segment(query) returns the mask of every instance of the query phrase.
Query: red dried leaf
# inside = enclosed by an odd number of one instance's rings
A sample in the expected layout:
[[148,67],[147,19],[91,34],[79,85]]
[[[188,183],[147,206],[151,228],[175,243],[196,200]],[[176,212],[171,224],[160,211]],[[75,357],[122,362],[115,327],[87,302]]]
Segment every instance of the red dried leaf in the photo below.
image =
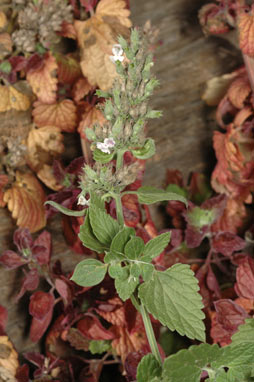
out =
[[34,317],[30,328],[30,337],[31,341],[36,342],[38,342],[41,338],[47,329],[51,321],[52,317],[53,309],[51,309],[44,317],[42,320],[39,320]]
[[82,76],[81,69],[78,61],[74,58],[69,55],[64,55],[56,52],[55,56],[57,61],[58,67],[58,81],[63,84],[68,84],[72,85],[78,78]]
[[74,100],[76,103],[78,102],[86,96],[94,87],[91,85],[89,83],[87,79],[83,77],[82,77],[77,80],[72,89],[72,96]]
[[71,291],[68,285],[62,280],[58,278],[55,281],[55,286],[57,291],[61,297],[62,297],[66,304],[70,303],[71,302],[71,298],[72,296]]
[[75,40],[77,36],[76,30],[75,29],[72,23],[68,23],[68,22],[64,20],[62,24],[62,28],[60,33],[59,34],[64,37],[73,39]]
[[233,105],[235,107],[239,109],[241,109],[244,107],[244,103],[246,100],[251,91],[251,88],[247,75],[238,78],[234,81],[233,82],[229,88],[227,94],[230,101]]
[[233,252],[239,251],[243,249],[244,248],[246,244],[245,240],[234,234],[229,232],[223,232],[216,235],[212,238],[212,247],[215,252],[223,254],[225,256],[231,256]]
[[78,322],[77,327],[80,332],[87,338],[88,338],[92,340],[110,340],[116,337],[115,336],[115,335],[108,330],[103,327],[99,320],[95,315],[91,314],[85,314],[84,318]]
[[17,381],[18,382],[29,382],[29,368],[27,364],[24,364],[17,369],[15,377]]
[[238,22],[239,36],[239,40],[240,47],[243,53],[249,56],[253,57],[254,55],[254,23],[253,6],[251,12],[247,13],[244,12],[240,13]]
[[175,184],[179,186],[180,187],[184,187],[183,175],[182,174],[179,170],[175,170],[167,169],[166,178],[166,185],[173,184]]
[[29,313],[35,318],[39,320],[42,320],[49,312],[53,310],[54,304],[54,297],[49,293],[48,293],[41,291],[36,291],[30,298],[29,309]]
[[25,276],[22,283],[21,289],[19,293],[16,297],[16,301],[17,301],[23,296],[26,291],[32,291],[36,289],[38,287],[39,283],[39,279],[38,270],[36,269],[32,269],[27,273],[25,273]]
[[7,322],[8,317],[8,313],[6,309],[6,308],[1,305],[0,306],[0,336],[6,335],[5,334],[5,330]]
[[37,238],[34,242],[32,249],[33,256],[34,256],[40,265],[47,264],[49,263],[51,254],[51,235],[48,231],[43,231]]
[[210,290],[215,293],[216,298],[221,298],[221,294],[219,285],[217,280],[215,276],[211,266],[209,264],[208,269],[208,271],[206,279],[206,282],[209,289]]
[[35,124],[40,127],[47,126],[54,126],[59,128],[63,131],[68,132],[72,132],[75,130],[77,117],[76,112],[76,107],[74,103],[70,99],[66,99],[59,102],[48,104],[38,101],[34,103],[34,107],[33,114]]
[[231,232],[235,234],[236,234],[239,227],[241,227],[246,216],[246,208],[243,202],[236,199],[228,199],[226,203],[226,207],[224,211],[222,216],[212,225],[211,230],[214,232],[224,231],[225,232]]
[[201,8],[199,12],[199,20],[205,34],[221,34],[225,33],[229,31],[229,26],[226,19],[225,14],[224,12],[221,12],[221,8],[217,5],[212,3],[208,3]]
[[15,269],[25,264],[27,261],[21,257],[21,256],[14,252],[10,250],[6,250],[0,257],[0,264],[9,269]]
[[225,329],[232,332],[232,334],[236,331],[239,325],[243,324],[248,315],[243,308],[238,305],[233,301],[229,299],[222,299],[215,302],[214,303],[217,315],[217,319],[218,321],[223,327]]
[[110,299],[105,303],[100,304],[96,310],[97,313],[103,318],[110,323],[114,325],[121,326],[126,326],[126,318],[124,306],[122,302],[118,297],[113,297],[115,298]]
[[31,234],[29,230],[25,228],[20,228],[14,231],[13,240],[20,253],[23,254],[23,251],[30,251],[33,244],[33,240]]
[[236,288],[237,294],[241,297],[248,299],[254,299],[254,262],[252,258],[246,256],[237,269],[236,274],[236,281],[237,279]]
[[137,195],[128,194],[123,196],[122,201],[123,212],[125,224],[129,227],[136,227],[139,222],[140,222],[141,218],[141,212],[140,212],[138,200]]

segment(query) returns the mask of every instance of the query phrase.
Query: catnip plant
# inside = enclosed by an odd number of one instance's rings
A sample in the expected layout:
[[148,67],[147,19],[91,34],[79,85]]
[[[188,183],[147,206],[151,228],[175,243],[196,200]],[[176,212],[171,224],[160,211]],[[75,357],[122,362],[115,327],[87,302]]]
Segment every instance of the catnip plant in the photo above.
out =
[[[189,265],[179,263],[163,271],[156,269],[153,259],[160,255],[170,242],[170,232],[162,233],[145,244],[142,238],[136,235],[135,229],[125,225],[121,198],[127,194],[136,194],[140,204],[149,205],[160,201],[176,200],[184,203],[187,209],[187,201],[183,195],[149,186],[143,186],[134,191],[125,188],[135,181],[140,170],[140,161],[152,157],[155,153],[155,144],[153,139],[146,137],[145,126],[148,119],[160,117],[162,112],[149,108],[148,101],[158,83],[151,73],[153,62],[152,54],[148,53],[148,43],[144,34],[136,29],[132,29],[129,44],[123,37],[119,37],[119,43],[113,47],[113,53],[110,58],[115,64],[118,75],[110,92],[97,91],[98,96],[105,98],[103,110],[107,123],[102,127],[97,125],[86,129],[86,135],[91,144],[94,163],[85,165],[80,181],[81,192],[78,198],[78,204],[85,207],[82,211],[71,211],[51,201],[47,202],[69,216],[84,216],[84,222],[80,229],[79,237],[84,246],[98,254],[98,258],[88,258],[81,261],[76,267],[71,279],[80,286],[91,287],[101,283],[107,274],[113,279],[117,293],[124,302],[129,298],[142,317],[147,337],[152,353],[143,357],[137,369],[137,382],[151,381],[178,382],[185,380],[199,382],[202,375],[209,377],[209,381],[222,381],[227,373],[225,366],[230,372],[232,365],[231,355],[236,349],[230,345],[222,349],[215,345],[204,344],[192,346],[173,355],[162,361],[149,314],[172,331],[176,330],[181,335],[200,341],[205,343],[205,331],[203,307],[197,279]],[[107,204],[113,200],[115,204],[117,220],[107,212]],[[131,163],[126,163],[124,156],[128,151],[135,160]],[[242,345],[240,354],[243,358],[245,353]]]

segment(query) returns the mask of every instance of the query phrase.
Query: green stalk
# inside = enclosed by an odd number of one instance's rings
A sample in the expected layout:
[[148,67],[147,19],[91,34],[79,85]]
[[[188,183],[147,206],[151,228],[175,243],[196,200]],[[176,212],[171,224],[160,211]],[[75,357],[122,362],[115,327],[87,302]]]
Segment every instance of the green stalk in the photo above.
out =
[[116,210],[118,223],[122,226],[124,226],[124,220],[122,207],[121,198],[121,194],[114,194],[114,198],[116,203]]
[[118,150],[117,153],[116,168],[117,170],[121,168],[123,165],[123,158],[125,151],[126,150]]
[[161,357],[156,340],[150,318],[148,313],[144,305],[141,302],[140,309],[140,313],[141,313],[145,328],[147,337],[152,353],[161,366],[162,365],[162,361]]

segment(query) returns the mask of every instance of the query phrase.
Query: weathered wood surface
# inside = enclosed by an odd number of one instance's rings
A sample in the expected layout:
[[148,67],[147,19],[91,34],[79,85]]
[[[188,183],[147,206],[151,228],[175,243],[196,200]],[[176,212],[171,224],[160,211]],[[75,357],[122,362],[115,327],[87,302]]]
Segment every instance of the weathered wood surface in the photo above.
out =
[[[157,147],[157,154],[148,162],[145,182],[154,185],[162,185],[166,168],[179,168],[186,176],[192,171],[203,171],[210,167],[213,156],[211,139],[214,124],[208,116],[208,110],[200,99],[200,95],[205,82],[210,78],[234,69],[239,61],[239,54],[229,43],[217,38],[204,38],[197,20],[197,11],[204,2],[192,0],[131,0],[132,19],[135,25],[143,25],[147,19],[151,19],[152,24],[160,28],[160,37],[163,45],[157,50],[155,65],[155,72],[160,81],[160,86],[153,101],[153,107],[163,110],[164,115],[161,119],[152,121],[149,128],[149,135],[155,139]],[[29,300],[26,296],[19,305],[14,302],[14,297],[17,292],[21,273],[13,271],[9,272],[0,268],[1,280],[1,292],[0,303],[8,308],[9,314],[8,333],[19,351],[31,349],[31,344],[27,339],[28,318],[25,314]],[[65,243],[61,230],[60,218],[55,218],[47,228],[53,234],[53,247],[54,259],[61,258],[65,269],[71,269],[73,262],[77,261],[79,256],[72,253]],[[15,227],[7,210],[0,209],[0,251],[13,248],[11,239]]]

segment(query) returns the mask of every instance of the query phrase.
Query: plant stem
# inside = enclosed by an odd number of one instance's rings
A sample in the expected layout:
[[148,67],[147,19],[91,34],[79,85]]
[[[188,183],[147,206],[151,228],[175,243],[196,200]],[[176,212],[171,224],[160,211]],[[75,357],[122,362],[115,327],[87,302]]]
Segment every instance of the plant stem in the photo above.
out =
[[122,205],[121,200],[121,195],[119,194],[114,194],[114,198],[116,203],[116,210],[118,223],[122,226],[124,226],[124,221]]
[[149,315],[144,305],[141,302],[140,309],[140,313],[141,313],[145,328],[148,341],[152,352],[154,356],[159,363],[161,365],[162,365],[162,361],[161,357],[156,340],[151,322]]
[[126,150],[118,150],[117,153],[116,168],[117,170],[121,168],[123,165],[123,158],[125,151]]

